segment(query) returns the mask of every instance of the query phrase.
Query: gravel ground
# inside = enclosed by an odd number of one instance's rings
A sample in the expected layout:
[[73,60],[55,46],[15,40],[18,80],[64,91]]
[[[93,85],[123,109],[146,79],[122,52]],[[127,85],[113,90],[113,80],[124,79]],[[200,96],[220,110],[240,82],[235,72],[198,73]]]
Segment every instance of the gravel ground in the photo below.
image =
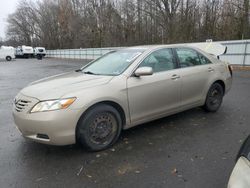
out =
[[34,59],[18,59],[12,62],[0,61],[0,163],[0,187],[92,187],[121,187],[137,188],[142,187],[205,188],[222,188],[226,186],[235,161],[235,157],[242,143],[250,132],[250,99],[250,71],[234,72],[234,80],[232,89],[225,98],[221,109],[216,113],[206,113],[200,108],[194,109],[133,128],[123,132],[119,141],[112,149],[96,153],[88,153],[79,146],[74,145],[62,147],[48,146],[32,142],[24,139],[15,127],[11,112],[12,101],[18,91],[32,81],[48,76],[77,69],[86,63],[79,61],[52,59],[45,59],[41,61]]

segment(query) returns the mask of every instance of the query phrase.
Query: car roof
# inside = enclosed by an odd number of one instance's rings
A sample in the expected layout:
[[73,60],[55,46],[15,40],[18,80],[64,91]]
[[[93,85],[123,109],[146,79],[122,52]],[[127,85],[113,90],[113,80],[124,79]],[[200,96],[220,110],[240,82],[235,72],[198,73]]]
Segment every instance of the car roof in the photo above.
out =
[[209,43],[205,42],[207,43],[185,43],[179,44],[157,45],[150,45],[138,46],[123,48],[124,49],[131,49],[149,51],[160,48],[188,48],[193,49],[197,51],[215,56],[219,56],[225,54],[227,50],[227,47],[219,43]]
[[149,45],[135,46],[123,48],[124,49],[128,49],[126,50],[132,49],[130,50],[134,49],[137,50],[135,49],[140,50],[147,50],[161,48],[165,48],[163,47],[169,48],[184,47],[193,48],[193,47],[183,44],[171,44],[167,45]]

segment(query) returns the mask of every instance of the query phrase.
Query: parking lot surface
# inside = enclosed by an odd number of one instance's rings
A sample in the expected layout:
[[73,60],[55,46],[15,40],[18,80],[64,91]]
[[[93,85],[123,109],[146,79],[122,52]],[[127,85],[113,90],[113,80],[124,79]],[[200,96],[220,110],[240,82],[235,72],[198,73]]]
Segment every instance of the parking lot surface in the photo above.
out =
[[250,71],[234,72],[234,82],[231,90],[225,98],[221,109],[216,113],[205,113],[202,109],[198,108],[142,125],[123,132],[119,141],[112,149],[95,153],[88,153],[78,145],[60,147],[44,145],[25,140],[16,128],[12,116],[12,103],[15,96],[21,89],[31,82],[44,77],[80,68],[85,62],[54,59],[45,59],[41,61],[34,59],[18,59],[11,62],[0,61],[0,187],[87,187],[108,187],[133,188],[146,187],[195,188],[222,188],[226,186],[235,161],[235,157],[242,143],[250,132]]

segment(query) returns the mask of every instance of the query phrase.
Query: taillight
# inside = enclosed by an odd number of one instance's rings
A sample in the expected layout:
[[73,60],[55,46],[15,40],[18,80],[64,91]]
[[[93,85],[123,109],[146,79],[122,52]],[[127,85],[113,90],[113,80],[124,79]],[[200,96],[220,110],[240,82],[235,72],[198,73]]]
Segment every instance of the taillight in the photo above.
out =
[[231,65],[228,65],[228,68],[231,76],[233,76],[233,69]]

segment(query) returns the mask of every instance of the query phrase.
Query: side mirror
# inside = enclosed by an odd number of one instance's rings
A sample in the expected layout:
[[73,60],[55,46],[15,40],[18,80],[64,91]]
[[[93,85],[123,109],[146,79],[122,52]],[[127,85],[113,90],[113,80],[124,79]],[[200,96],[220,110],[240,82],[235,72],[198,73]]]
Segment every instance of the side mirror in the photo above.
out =
[[135,71],[134,75],[137,77],[144,76],[148,76],[153,75],[153,71],[152,67],[140,67]]

